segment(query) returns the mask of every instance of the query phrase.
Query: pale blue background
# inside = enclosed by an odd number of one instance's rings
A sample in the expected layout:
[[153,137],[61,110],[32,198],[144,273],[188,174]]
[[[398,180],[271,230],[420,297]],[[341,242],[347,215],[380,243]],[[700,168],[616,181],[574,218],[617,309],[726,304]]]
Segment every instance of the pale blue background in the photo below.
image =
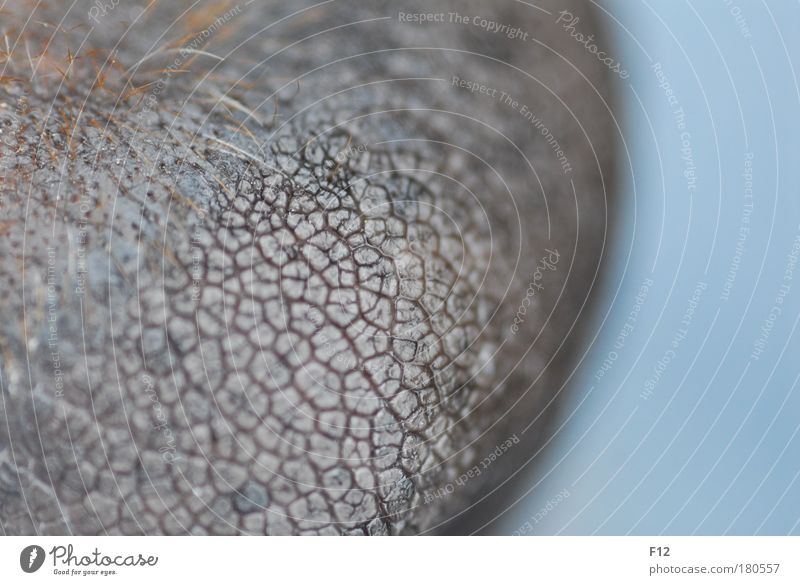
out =
[[[798,2],[613,0],[603,3],[602,21],[614,43],[612,50],[632,75],[619,87],[626,148],[621,161],[626,196],[614,249],[616,260],[592,334],[598,333],[581,366],[565,416],[568,420],[535,470],[525,469],[532,491],[501,515],[491,531],[511,534],[565,488],[571,494],[533,525],[539,534],[800,534],[800,336],[797,330],[800,307],[800,267],[760,360],[749,356],[774,303],[793,242],[800,233],[800,10]],[[697,175],[697,191],[688,192],[679,134],[666,98],[650,65],[658,60],[686,114]],[[688,332],[649,400],[640,398],[645,382],[670,344],[698,280],[708,283]],[[735,252],[744,203],[744,153],[753,152],[753,210],[750,230],[729,300],[721,300],[723,286]],[[594,377],[625,321],[641,282],[649,276],[655,281],[632,333],[610,371],[598,382]],[[751,35],[748,39],[735,20],[737,6]]]

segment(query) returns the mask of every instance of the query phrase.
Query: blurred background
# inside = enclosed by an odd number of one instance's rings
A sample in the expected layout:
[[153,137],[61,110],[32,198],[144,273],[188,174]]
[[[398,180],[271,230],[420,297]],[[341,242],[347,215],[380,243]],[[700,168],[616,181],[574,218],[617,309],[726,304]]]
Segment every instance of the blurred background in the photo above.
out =
[[800,63],[800,3],[746,0],[676,1],[613,0],[599,3],[598,11],[613,53],[631,75],[619,83],[619,123],[623,133],[619,169],[623,203],[615,212],[619,219],[608,276],[559,428],[538,463],[524,468],[525,487],[487,530],[499,534],[800,534],[800,345],[797,331],[800,308],[800,93],[797,67]]

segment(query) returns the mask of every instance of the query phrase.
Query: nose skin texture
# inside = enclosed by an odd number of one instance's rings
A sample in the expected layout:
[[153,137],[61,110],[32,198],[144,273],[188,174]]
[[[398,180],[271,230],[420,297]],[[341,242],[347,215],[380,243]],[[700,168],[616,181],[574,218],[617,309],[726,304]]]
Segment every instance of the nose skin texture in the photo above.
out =
[[[613,119],[609,107],[609,70],[557,23],[556,3],[438,2],[202,3],[57,3],[12,5],[0,26],[10,41],[0,85],[2,203],[0,210],[0,525],[5,534],[411,534],[448,530],[477,511],[471,505],[529,461],[548,428],[606,246]],[[573,11],[587,31],[602,38],[591,15],[579,1]],[[406,20],[406,14],[442,13],[442,21]]]

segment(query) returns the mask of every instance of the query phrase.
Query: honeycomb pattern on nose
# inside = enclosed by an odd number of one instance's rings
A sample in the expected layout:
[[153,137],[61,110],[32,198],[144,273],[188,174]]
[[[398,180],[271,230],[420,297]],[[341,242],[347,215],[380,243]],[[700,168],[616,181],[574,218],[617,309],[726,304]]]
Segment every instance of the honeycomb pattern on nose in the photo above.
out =
[[[339,3],[291,19],[277,3],[254,3],[213,30],[217,44],[185,52],[160,38],[169,23],[178,22],[184,50],[213,19],[194,13],[184,22],[175,4],[156,5],[127,31],[128,4],[100,16],[109,25],[81,33],[80,16],[53,2],[42,6],[41,22],[63,22],[41,54],[34,43],[49,39],[41,30],[28,34],[42,73],[0,85],[0,126],[4,182],[0,246],[0,518],[7,533],[240,534],[391,534],[428,532],[465,509],[487,484],[505,479],[529,454],[524,425],[541,417],[527,437],[537,436],[560,386],[558,360],[590,291],[606,234],[601,169],[608,155],[593,148],[607,137],[599,97],[579,96],[596,64],[569,43],[562,53],[467,25],[422,28],[390,18],[391,2]],[[496,8],[490,23],[519,21],[546,41],[557,39],[550,22],[520,6]],[[473,80],[525,101],[537,114],[528,118],[490,91],[467,91],[452,78]],[[29,66],[25,53],[11,57],[13,71]],[[254,35],[254,25],[274,22],[275,31]],[[537,267],[546,254],[560,258],[557,266]],[[539,79],[519,68],[532,57]],[[74,53],[86,33],[91,52]],[[569,173],[558,160],[569,156]]]

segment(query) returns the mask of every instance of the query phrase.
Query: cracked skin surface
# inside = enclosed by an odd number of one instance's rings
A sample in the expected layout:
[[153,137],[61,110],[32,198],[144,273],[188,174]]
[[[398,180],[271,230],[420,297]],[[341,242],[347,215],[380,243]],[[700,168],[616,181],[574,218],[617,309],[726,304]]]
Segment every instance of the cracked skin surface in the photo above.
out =
[[[451,496],[425,503],[425,495],[451,482],[536,418],[527,436],[542,434],[573,343],[574,327],[587,302],[605,243],[610,121],[602,66],[553,24],[555,17],[517,3],[458,3],[458,10],[524,26],[540,43],[512,41],[473,26],[425,26],[397,23],[397,11],[433,11],[429,3],[248,5],[196,46],[191,40],[235,5],[156,4],[122,4],[90,31],[87,1],[70,10],[56,2],[38,8],[31,25],[32,4],[13,5],[1,26],[15,47],[6,58],[0,94],[2,185],[0,257],[0,524],[5,534],[407,534],[432,531],[531,454],[522,448]],[[453,75],[503,90],[540,115],[569,158],[573,170],[566,174],[540,130],[501,100],[452,86]],[[538,262],[548,249],[558,251],[558,267],[547,273],[516,335],[509,330]],[[225,59],[178,50],[191,45]],[[451,12],[456,5],[437,1],[436,11]]]

